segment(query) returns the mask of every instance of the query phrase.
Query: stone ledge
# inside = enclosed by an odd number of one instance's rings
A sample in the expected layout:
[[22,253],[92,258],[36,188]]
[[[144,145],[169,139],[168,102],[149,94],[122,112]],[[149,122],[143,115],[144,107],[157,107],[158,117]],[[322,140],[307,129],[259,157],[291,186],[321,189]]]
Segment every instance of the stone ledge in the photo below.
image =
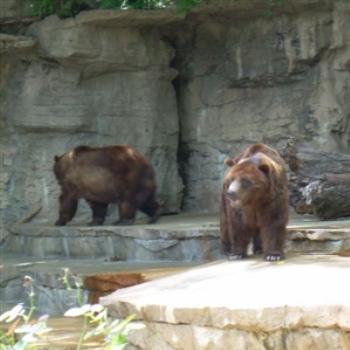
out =
[[170,216],[162,218],[157,224],[152,225],[138,224],[131,226],[100,226],[96,227],[82,226],[69,226],[61,227],[29,224],[13,225],[10,229],[11,234],[8,238],[5,248],[8,252],[21,253],[35,257],[60,256],[69,258],[84,257],[99,257],[112,258],[118,260],[139,260],[146,261],[169,260],[203,261],[214,260],[221,257],[220,248],[218,242],[218,232],[217,223],[213,222],[211,218],[203,217]]
[[[145,261],[166,260],[211,261],[222,257],[219,238],[219,225],[217,215],[176,215],[161,217],[158,223],[152,225],[144,224],[142,219],[132,226],[82,226],[74,224],[60,227],[43,224],[16,224],[9,228],[10,234],[4,247],[8,252],[19,253],[37,257],[58,256],[67,258],[90,257],[102,257],[120,260],[141,260]],[[329,254],[350,255],[350,220],[342,220],[323,222],[310,218],[293,217],[288,228],[289,233],[285,248],[287,254],[298,253],[318,253]]]
[[[289,259],[280,264],[269,264],[256,259],[237,262],[217,262],[176,275],[114,293],[108,297],[102,298],[101,302],[117,311],[122,317],[134,313],[140,318],[146,321],[180,324],[190,324],[207,327],[232,328],[243,330],[259,330],[268,332],[284,329],[298,329],[302,327],[315,327],[326,328],[339,327],[345,330],[350,330],[350,302],[347,284],[344,274],[350,272],[350,259],[338,257],[303,256]],[[295,288],[297,280],[301,288]],[[259,288],[259,297],[257,297],[257,288]]]
[[175,9],[145,10],[139,10],[135,9],[133,10],[100,10],[84,11],[77,15],[75,19],[76,23],[86,25],[102,25],[105,27],[125,27],[150,26],[158,26],[172,24],[182,22],[186,15],[178,13]]
[[[237,349],[293,349],[291,346],[263,347],[265,341],[280,341],[284,338],[298,336],[293,342],[301,341],[304,333],[306,338],[325,337],[329,346],[329,337],[337,339],[336,344],[340,343],[349,337],[350,323],[350,300],[348,296],[348,282],[346,277],[350,270],[350,258],[318,256],[299,256],[288,259],[285,263],[279,264],[265,263],[255,259],[238,262],[219,262],[196,268],[182,273],[118,291],[99,300],[102,304],[107,305],[116,316],[125,317],[130,314],[135,314],[144,327],[130,335],[130,342],[138,349],[160,349],[163,343],[170,345],[163,349],[227,349],[223,344],[237,345]],[[216,347],[207,343],[217,338]],[[300,349],[310,349],[306,347],[294,347]],[[349,349],[343,346],[335,349]],[[231,338],[231,343],[224,342]],[[182,346],[185,341],[188,345]],[[328,349],[324,346],[319,349]]]
[[37,42],[37,40],[27,36],[22,36],[6,34],[0,33],[0,54],[16,53],[20,53],[22,54],[27,51],[32,49],[36,46]]

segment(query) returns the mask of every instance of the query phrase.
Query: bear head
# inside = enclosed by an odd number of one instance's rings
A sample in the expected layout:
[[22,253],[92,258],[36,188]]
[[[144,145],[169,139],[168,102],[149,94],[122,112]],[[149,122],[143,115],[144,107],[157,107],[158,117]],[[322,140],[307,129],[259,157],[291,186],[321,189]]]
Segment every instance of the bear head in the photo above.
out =
[[225,160],[225,164],[230,167],[225,176],[224,183],[224,193],[233,205],[248,205],[260,201],[269,192],[270,184],[270,175],[273,165],[270,159],[264,154],[258,153],[249,157],[241,159],[235,159],[229,158]]

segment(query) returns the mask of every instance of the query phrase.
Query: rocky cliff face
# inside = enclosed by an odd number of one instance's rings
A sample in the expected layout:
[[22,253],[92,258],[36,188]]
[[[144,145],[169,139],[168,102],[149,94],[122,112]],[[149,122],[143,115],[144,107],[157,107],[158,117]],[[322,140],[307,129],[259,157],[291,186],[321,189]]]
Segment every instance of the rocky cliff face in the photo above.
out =
[[50,220],[57,215],[57,204],[58,188],[52,172],[53,157],[79,144],[100,145],[126,143],[141,151],[151,162],[156,170],[159,195],[165,212],[176,212],[180,208],[182,184],[177,167],[177,152],[179,133],[177,106],[172,82],[177,72],[169,66],[174,54],[174,49],[162,39],[158,30],[150,27],[103,27],[98,12],[90,24],[78,19],[61,20],[53,16],[30,26],[25,35],[36,43],[28,55],[18,54],[19,49],[12,48],[17,55],[8,54],[3,66],[8,74],[2,74],[2,148],[6,167],[4,182],[7,198],[3,206],[10,221],[38,207],[43,207],[41,214]]
[[132,12],[94,11],[83,13],[72,19],[61,20],[54,16],[35,23],[20,31],[23,36],[2,34],[0,38],[1,61],[0,66],[0,154],[1,168],[0,185],[2,192],[0,210],[7,222],[13,222],[42,207],[39,218],[51,221],[56,216],[58,187],[52,173],[52,157],[80,144],[101,144],[127,143],[137,148],[148,157],[156,169],[159,192],[165,212],[188,211],[217,211],[225,158],[229,154],[233,155],[251,142],[265,142],[282,149],[291,135],[306,147],[335,152],[349,152],[350,120],[350,33],[348,26],[350,19],[350,4],[344,1],[300,0],[272,7],[264,0],[239,1],[223,6],[224,1],[195,9],[186,16],[169,11]]
[[350,53],[348,44],[350,32],[348,28],[350,7],[344,2],[311,2],[312,7],[289,13],[286,8],[277,16],[272,17],[262,11],[261,15],[245,17],[243,12],[226,12],[226,17],[209,16],[205,22],[198,14],[198,22],[184,39],[178,41],[179,97],[181,124],[181,154],[184,160],[183,165],[186,193],[184,204],[186,209],[210,210],[217,206],[223,172],[223,160],[227,154],[238,154],[248,143],[261,142],[271,144],[282,150],[288,138],[293,137],[312,148],[328,151],[349,152],[350,77],[349,72]]

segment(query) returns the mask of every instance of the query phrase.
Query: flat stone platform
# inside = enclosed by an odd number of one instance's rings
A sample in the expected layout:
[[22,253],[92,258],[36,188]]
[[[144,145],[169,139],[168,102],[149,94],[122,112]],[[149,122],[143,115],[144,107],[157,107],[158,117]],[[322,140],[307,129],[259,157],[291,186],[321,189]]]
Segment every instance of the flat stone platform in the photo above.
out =
[[[211,261],[222,258],[219,239],[219,224],[218,215],[182,215],[163,216],[157,223],[151,225],[142,220],[131,226],[90,226],[75,224],[60,227],[44,224],[19,224],[9,227],[10,233],[2,250],[8,252],[22,254],[39,258],[43,257],[82,258],[102,258],[125,261],[158,261],[162,260],[183,261]],[[288,228],[288,237],[286,248],[286,253],[318,253],[350,255],[350,220],[320,221],[312,217],[292,216]]]
[[294,256],[281,263],[268,263],[255,258],[242,261],[229,262],[221,261],[195,268],[188,271],[121,290],[100,299],[101,303],[108,306],[117,317],[124,317],[134,313],[139,320],[139,328],[129,332],[129,349],[166,350],[180,349],[189,350],[225,350],[229,349],[240,350],[337,350],[350,349],[350,257],[315,256]]

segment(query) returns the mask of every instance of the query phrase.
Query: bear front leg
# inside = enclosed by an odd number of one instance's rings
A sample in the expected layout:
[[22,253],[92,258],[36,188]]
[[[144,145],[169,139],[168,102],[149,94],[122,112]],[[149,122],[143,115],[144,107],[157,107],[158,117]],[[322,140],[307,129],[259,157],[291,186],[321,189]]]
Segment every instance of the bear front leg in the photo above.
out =
[[126,201],[124,201],[118,204],[119,212],[119,220],[114,224],[119,225],[132,225],[134,222],[136,214],[136,205],[132,202]]
[[272,224],[274,225],[267,226],[261,229],[261,235],[262,243],[264,258],[267,261],[279,261],[284,259],[284,245],[286,237],[286,233],[287,233],[285,224]]
[[108,204],[104,203],[95,202],[91,201],[88,201],[89,204],[92,210],[93,216],[92,220],[89,224],[90,226],[101,225],[104,223],[107,212],[108,206]]
[[231,233],[232,237],[233,244],[232,245],[231,251],[228,257],[229,260],[240,260],[246,257],[247,256],[247,252],[248,246],[252,236],[251,231],[247,228],[249,227],[234,225]]
[[231,253],[232,243],[229,235],[228,218],[227,219],[228,214],[226,210],[226,205],[224,196],[223,194],[221,199],[220,214],[220,240],[222,251],[225,255],[229,256]]
[[57,221],[55,223],[56,226],[62,226],[66,225],[66,223],[72,220],[75,214],[77,209],[78,201],[73,194],[69,191],[63,191],[60,196],[59,199],[59,217]]
[[251,230],[247,226],[244,221],[243,214],[243,209],[239,207],[231,207],[229,201],[223,193],[221,202],[220,219],[220,235],[222,250],[227,256],[229,260],[239,260],[245,258],[247,255],[247,250],[251,237]]

